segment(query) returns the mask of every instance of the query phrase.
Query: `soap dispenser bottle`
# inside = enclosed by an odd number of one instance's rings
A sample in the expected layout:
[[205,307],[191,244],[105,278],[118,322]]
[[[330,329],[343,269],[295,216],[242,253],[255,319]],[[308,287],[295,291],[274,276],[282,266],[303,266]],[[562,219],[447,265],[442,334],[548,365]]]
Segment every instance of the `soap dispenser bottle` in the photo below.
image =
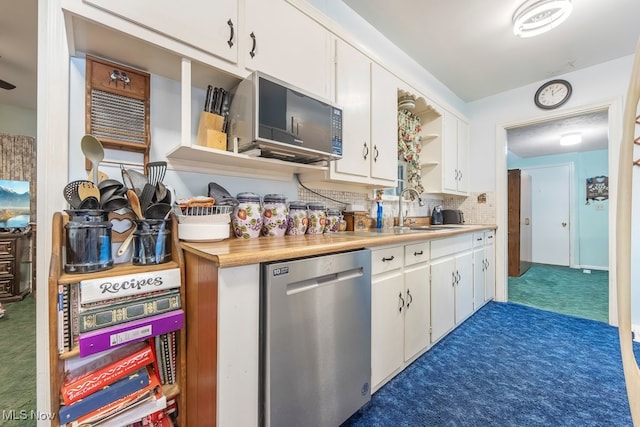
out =
[[382,229],[383,227],[383,207],[381,202],[379,201],[377,201],[377,224],[376,222],[377,229]]

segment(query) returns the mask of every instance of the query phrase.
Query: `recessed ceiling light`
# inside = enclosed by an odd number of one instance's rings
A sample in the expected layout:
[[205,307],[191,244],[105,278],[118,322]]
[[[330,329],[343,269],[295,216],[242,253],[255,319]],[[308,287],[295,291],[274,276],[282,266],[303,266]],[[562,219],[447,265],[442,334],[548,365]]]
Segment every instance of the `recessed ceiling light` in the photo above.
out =
[[517,9],[513,16],[513,28],[514,34],[522,38],[531,37],[544,33],[559,25],[567,19],[572,10],[572,5],[571,0],[527,0]]
[[561,135],[560,140],[560,145],[565,146],[571,145],[575,145],[581,143],[582,139],[582,137],[581,133],[569,133],[567,134]]

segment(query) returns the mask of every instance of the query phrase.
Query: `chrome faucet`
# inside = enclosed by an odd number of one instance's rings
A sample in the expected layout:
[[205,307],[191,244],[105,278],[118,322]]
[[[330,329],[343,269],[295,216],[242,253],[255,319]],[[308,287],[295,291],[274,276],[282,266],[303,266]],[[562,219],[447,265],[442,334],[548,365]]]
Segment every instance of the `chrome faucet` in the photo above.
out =
[[405,193],[409,192],[414,194],[418,198],[419,206],[424,206],[424,201],[420,198],[420,194],[413,188],[405,188],[401,193],[399,197],[398,221],[398,226],[402,227],[404,225],[405,215],[403,211],[403,200]]

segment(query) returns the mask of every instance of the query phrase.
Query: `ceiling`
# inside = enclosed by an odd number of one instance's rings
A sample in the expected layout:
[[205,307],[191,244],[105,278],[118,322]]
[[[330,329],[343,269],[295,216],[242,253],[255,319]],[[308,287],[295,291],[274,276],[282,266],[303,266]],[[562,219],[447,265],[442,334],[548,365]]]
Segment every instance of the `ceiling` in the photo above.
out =
[[[396,0],[392,1],[342,0],[465,101],[471,101],[634,53],[640,30],[637,19],[640,15],[640,0],[573,0],[574,10],[568,20],[557,28],[538,37],[523,39],[513,36],[510,19],[522,0]],[[3,12],[0,16],[0,78],[16,85],[16,90],[0,90],[0,104],[36,109],[37,53],[37,0],[0,0]],[[545,155],[526,147],[519,139],[533,142],[533,147],[545,147],[541,136],[545,127],[553,131],[555,139],[564,127],[574,122],[589,123],[592,127],[597,122],[606,127],[606,115],[601,114],[580,119],[571,118],[568,123],[556,121],[548,125],[538,124],[529,129],[521,128],[509,131],[509,146],[518,156]],[[600,145],[582,144],[589,149],[607,148],[606,132],[602,130],[593,133],[600,135]]]
[[0,89],[0,104],[9,105],[32,109],[36,109],[37,89],[37,0],[0,0],[0,57],[0,78],[17,86],[12,90],[6,90]]
[[[392,1],[342,0],[350,7],[465,101],[472,101],[632,54],[640,37],[640,0],[572,0],[573,12],[564,23],[548,32],[533,38],[520,38],[513,35],[511,17],[524,0],[398,0]],[[508,148],[519,157],[534,157],[568,152],[606,149],[608,145],[608,120],[606,111],[508,130]],[[583,143],[578,146],[563,147],[559,146],[559,135],[577,130],[583,131]]]

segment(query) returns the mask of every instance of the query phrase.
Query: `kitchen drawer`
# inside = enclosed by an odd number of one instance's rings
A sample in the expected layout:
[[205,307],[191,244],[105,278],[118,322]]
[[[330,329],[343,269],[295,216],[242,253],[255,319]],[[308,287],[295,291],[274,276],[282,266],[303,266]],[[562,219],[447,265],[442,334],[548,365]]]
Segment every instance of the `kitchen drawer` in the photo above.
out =
[[485,244],[492,244],[495,240],[495,231],[493,230],[489,230],[491,231],[485,231],[484,236],[484,240]]
[[484,245],[485,241],[485,233],[481,232],[479,233],[474,233],[473,236],[473,247],[480,247]]
[[431,258],[433,259],[471,249],[472,247],[472,234],[470,233],[436,240],[431,241]]
[[428,261],[429,259],[429,249],[430,247],[429,242],[419,242],[421,243],[410,244],[406,245],[404,253],[405,266],[412,265]]
[[372,257],[371,261],[372,267],[372,275],[374,275],[403,267],[404,261],[404,246],[398,246],[396,247],[385,248],[372,251]]
[[13,276],[15,273],[15,261],[12,259],[5,259],[7,260],[0,259],[0,276],[9,275]]
[[16,240],[13,239],[9,240],[0,240],[0,257],[13,257],[15,253],[15,241]]

